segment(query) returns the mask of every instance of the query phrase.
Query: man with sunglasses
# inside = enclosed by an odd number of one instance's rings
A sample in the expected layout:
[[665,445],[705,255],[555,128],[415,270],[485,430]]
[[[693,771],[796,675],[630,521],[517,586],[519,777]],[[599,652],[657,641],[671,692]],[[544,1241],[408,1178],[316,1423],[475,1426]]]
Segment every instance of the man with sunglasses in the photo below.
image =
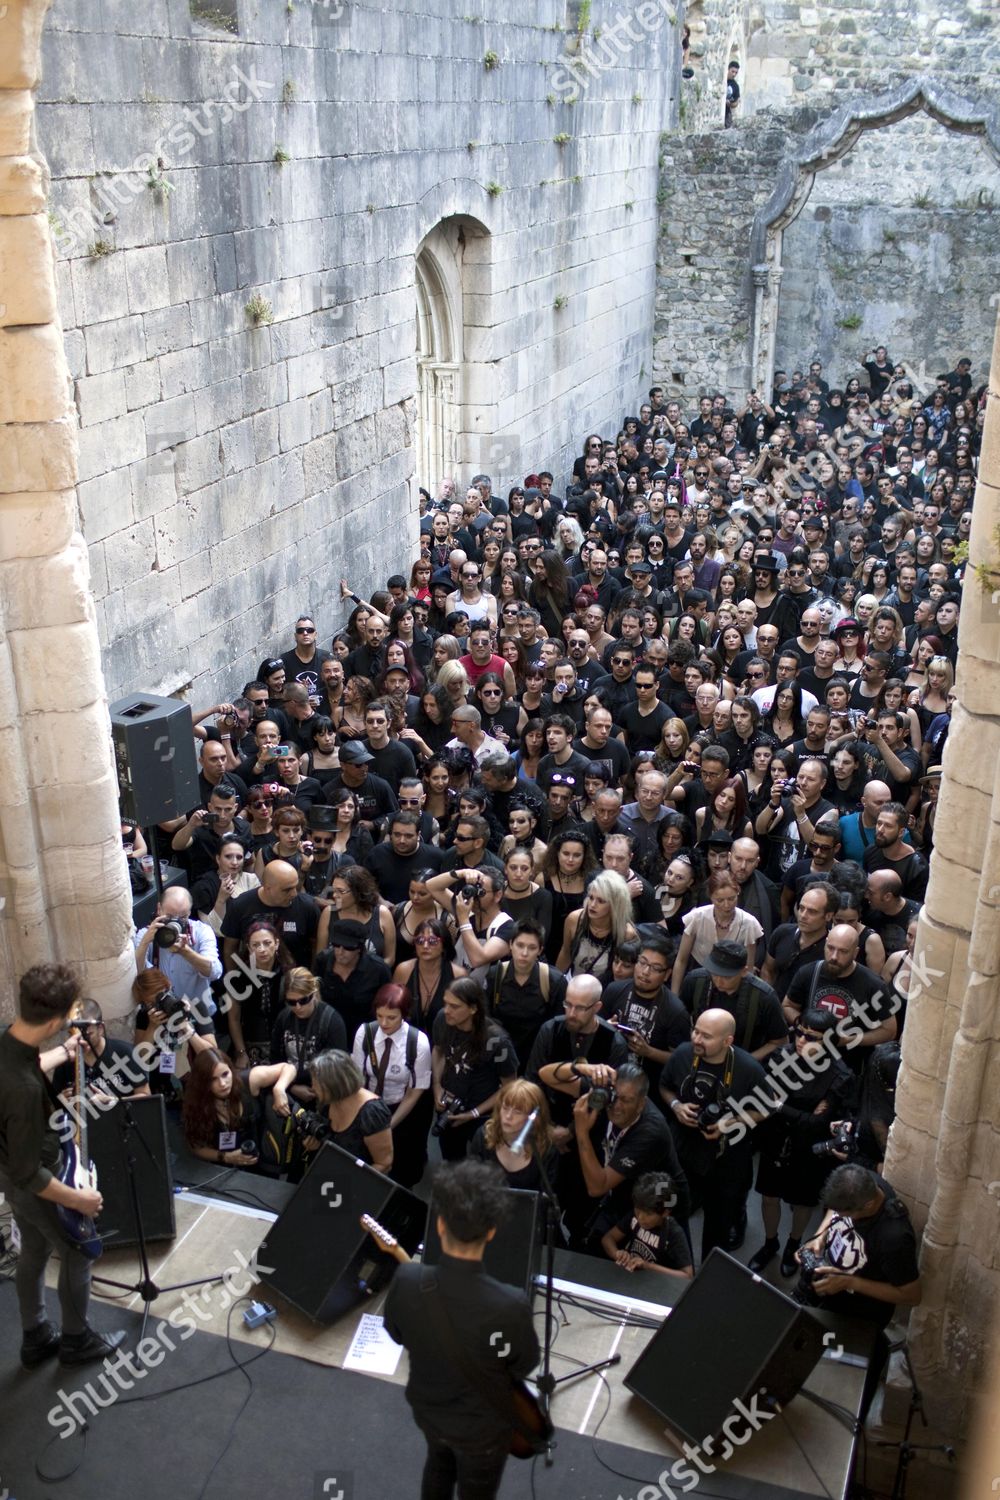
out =
[[303,615],[295,621],[295,646],[280,657],[285,667],[286,684],[299,683],[305,686],[310,697],[319,692],[319,675],[323,662],[331,658],[331,653],[316,647],[317,632],[315,622],[311,616]]

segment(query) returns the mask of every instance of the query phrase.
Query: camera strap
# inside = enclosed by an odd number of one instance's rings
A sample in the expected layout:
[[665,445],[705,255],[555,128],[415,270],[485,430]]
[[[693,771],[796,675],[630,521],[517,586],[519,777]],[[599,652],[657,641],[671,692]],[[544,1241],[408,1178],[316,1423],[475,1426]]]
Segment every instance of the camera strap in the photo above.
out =
[[[721,1081],[724,1091],[728,1095],[733,1081],[735,1061],[735,1051],[731,1046],[728,1050]],[[700,1057],[696,1055],[692,1059],[692,1073],[697,1073],[702,1061]]]

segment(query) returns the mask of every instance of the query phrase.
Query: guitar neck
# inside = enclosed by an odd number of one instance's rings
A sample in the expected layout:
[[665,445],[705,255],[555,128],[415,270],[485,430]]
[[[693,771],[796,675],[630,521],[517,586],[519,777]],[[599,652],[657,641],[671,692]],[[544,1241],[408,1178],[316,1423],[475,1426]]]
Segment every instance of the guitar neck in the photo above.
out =
[[83,1167],[89,1167],[89,1160],[87,1134],[87,1111],[86,1107],[87,1091],[86,1068],[83,1039],[81,1035],[74,1059],[74,1082],[76,1099],[75,1120],[75,1132],[77,1149],[80,1162]]

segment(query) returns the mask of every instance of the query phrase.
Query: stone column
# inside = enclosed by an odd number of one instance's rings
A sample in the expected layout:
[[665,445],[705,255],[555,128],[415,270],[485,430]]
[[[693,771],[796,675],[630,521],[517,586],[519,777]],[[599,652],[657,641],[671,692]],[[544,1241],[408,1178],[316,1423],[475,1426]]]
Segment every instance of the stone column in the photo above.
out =
[[48,170],[32,145],[33,91],[39,77],[41,32],[49,0],[7,0],[0,8],[0,765],[0,980],[4,1007],[10,1012],[17,975],[38,960],[63,959],[80,967],[88,993],[103,1003],[110,1018],[125,1012],[132,975],[130,890],[121,844],[107,708],[85,543],[77,528],[75,414],[56,303],[54,259],[46,213]]
[[1000,754],[1000,542],[1000,331],[994,345],[986,426],[974,511],[971,563],[984,565],[989,575],[981,578],[970,567],[964,588],[960,632],[959,699],[947,745],[929,888],[917,943],[919,994],[908,1008],[895,1124],[890,1139],[886,1174],[905,1196],[924,1235],[922,1258],[923,1302],[910,1319],[912,1353],[936,1429],[956,1437],[974,1413],[1000,1285]]

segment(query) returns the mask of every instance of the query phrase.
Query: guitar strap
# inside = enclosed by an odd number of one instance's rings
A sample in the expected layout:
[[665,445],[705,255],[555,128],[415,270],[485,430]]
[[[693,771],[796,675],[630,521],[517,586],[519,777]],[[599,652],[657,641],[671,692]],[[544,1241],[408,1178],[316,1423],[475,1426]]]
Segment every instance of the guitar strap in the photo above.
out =
[[453,1325],[433,1267],[423,1267],[421,1274],[421,1291],[435,1293],[435,1301],[440,1314],[439,1329],[443,1346],[473,1388],[481,1392],[495,1409],[509,1424],[512,1430],[516,1431],[539,1452],[544,1451],[546,1444],[537,1434],[525,1428],[520,1421],[515,1407],[510,1383],[499,1368],[495,1373],[483,1365],[474,1365],[461,1345]]

